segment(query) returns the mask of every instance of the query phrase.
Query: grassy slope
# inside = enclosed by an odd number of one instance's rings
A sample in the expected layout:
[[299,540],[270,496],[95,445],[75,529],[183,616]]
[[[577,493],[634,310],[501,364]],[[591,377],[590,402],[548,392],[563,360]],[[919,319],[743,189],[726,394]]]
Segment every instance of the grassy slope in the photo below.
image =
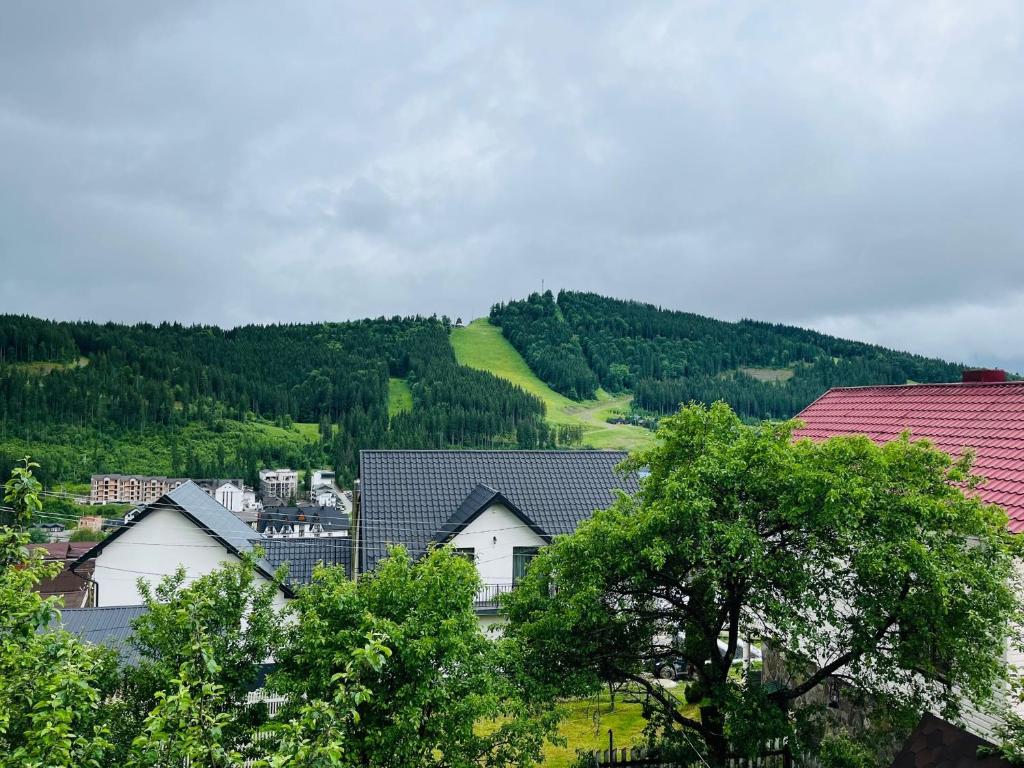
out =
[[501,330],[484,319],[476,319],[465,327],[452,330],[451,341],[458,361],[464,365],[488,371],[510,381],[542,399],[547,407],[547,417],[550,423],[580,425],[584,430],[584,445],[597,448],[612,448],[630,450],[649,444],[653,437],[650,431],[640,427],[608,424],[606,418],[616,413],[628,411],[631,395],[612,396],[600,389],[596,400],[578,403],[552,390],[533,373],[519,354],[501,334]]
[[388,409],[389,417],[393,417],[396,414],[412,410],[413,406],[412,394],[408,382],[400,378],[391,377],[389,380],[388,401]]

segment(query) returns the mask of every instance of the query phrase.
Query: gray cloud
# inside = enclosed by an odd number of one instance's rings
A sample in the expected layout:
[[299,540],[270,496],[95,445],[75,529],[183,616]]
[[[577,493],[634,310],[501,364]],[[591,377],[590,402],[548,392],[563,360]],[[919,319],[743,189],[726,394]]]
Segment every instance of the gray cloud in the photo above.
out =
[[418,312],[479,316],[491,302],[546,286],[591,289],[727,318],[748,317],[793,322],[972,363],[1001,362],[1024,370],[1024,155],[1018,148],[1024,122],[1024,12],[1017,2],[725,4],[359,4],[174,3],[158,9],[131,2],[64,5],[8,3],[0,39],[0,310],[66,318],[236,323],[344,318]]

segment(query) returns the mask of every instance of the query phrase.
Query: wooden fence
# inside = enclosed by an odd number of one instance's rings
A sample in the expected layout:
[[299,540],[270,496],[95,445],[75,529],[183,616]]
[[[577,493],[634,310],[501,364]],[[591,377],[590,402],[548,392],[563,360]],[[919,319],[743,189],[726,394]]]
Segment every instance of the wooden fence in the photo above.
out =
[[[667,759],[659,754],[657,750],[644,747],[634,747],[616,748],[612,745],[609,749],[593,751],[588,762],[595,768],[614,766],[618,768],[705,768],[704,760],[694,751],[692,757],[673,757]],[[754,757],[738,756],[729,758],[727,764],[728,768],[808,768],[803,761],[794,760],[794,756],[785,741],[780,739],[767,743],[763,751]]]

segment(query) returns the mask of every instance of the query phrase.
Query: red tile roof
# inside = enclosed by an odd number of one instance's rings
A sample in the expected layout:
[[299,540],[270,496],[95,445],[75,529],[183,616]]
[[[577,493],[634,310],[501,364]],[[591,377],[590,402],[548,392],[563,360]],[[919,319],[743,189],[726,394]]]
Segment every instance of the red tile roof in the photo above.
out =
[[1008,382],[839,388],[830,390],[796,416],[806,424],[795,435],[819,440],[841,434],[865,434],[877,442],[888,442],[908,429],[913,438],[926,438],[950,455],[957,456],[967,447],[976,452],[975,473],[987,479],[978,490],[984,501],[1001,505],[1010,517],[1009,528],[1015,533],[1024,532],[1024,382]]

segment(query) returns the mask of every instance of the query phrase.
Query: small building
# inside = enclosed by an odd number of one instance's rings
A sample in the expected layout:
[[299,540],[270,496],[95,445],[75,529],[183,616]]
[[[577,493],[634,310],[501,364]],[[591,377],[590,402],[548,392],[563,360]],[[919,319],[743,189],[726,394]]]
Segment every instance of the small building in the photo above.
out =
[[78,528],[99,532],[103,529],[104,521],[103,517],[96,515],[89,515],[80,517],[77,524]]
[[633,495],[639,488],[637,476],[620,474],[616,469],[628,454],[615,451],[449,451],[365,450],[360,453],[360,486],[355,505],[356,568],[360,573],[372,571],[391,545],[402,544],[413,557],[421,557],[432,546],[449,545],[475,563],[483,583],[475,604],[485,626],[497,622],[498,596],[512,589],[538,551],[555,536],[570,533],[597,510],[611,506],[620,490]]
[[44,544],[29,545],[35,549],[41,549],[45,551],[44,561],[61,563],[62,569],[55,577],[38,583],[33,589],[44,597],[60,597],[65,608],[80,608],[90,605],[90,582],[94,563],[90,560],[83,561],[76,572],[71,570],[71,566],[94,546],[91,542],[73,542],[63,541]]

